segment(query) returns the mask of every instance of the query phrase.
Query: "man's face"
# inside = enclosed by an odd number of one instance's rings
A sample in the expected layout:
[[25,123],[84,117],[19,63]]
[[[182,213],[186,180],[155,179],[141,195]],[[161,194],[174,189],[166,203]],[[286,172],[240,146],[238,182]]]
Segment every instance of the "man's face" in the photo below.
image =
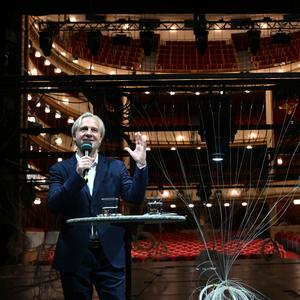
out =
[[73,136],[73,140],[79,149],[79,151],[81,146],[84,142],[88,141],[92,143],[92,149],[91,156],[95,154],[98,150],[100,146],[102,139],[98,125],[97,121],[93,118],[91,117],[87,117],[83,119],[81,124],[75,133],[75,136]]

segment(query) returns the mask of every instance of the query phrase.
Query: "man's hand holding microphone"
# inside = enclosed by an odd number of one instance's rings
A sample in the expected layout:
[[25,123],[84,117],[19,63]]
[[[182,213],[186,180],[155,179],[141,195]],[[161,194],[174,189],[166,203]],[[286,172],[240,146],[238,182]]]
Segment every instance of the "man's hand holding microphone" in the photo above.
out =
[[76,169],[77,173],[87,181],[88,179],[88,172],[89,170],[92,166],[94,162],[95,158],[91,157],[90,155],[92,151],[92,143],[88,141],[86,141],[81,145],[80,150],[83,155],[78,161],[77,163],[77,167]]

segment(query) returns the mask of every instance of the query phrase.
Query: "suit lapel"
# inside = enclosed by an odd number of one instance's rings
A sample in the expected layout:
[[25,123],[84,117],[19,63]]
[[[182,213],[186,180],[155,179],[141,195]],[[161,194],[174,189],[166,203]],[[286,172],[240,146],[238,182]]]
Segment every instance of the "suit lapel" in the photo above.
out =
[[107,172],[108,165],[106,160],[105,157],[99,155],[99,158],[98,163],[96,167],[96,175],[94,181],[93,192],[92,197],[94,198],[97,194],[98,193],[105,176],[105,175]]

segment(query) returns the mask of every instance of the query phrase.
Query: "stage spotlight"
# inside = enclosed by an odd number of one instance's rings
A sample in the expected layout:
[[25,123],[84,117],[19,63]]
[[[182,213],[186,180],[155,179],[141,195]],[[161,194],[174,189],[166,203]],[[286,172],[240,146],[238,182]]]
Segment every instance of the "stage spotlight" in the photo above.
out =
[[194,27],[193,31],[195,36],[196,47],[197,47],[199,53],[203,55],[205,52],[208,46],[208,32],[206,29],[206,19],[204,14],[195,14],[194,17]]
[[232,119],[231,104],[230,99],[226,96],[215,96],[211,95],[207,97],[204,97],[201,106],[202,114],[200,123],[202,126],[198,129],[202,139],[206,142],[207,149],[211,160],[217,163],[222,163],[226,158],[229,152],[229,143],[232,142],[237,131],[233,117]]
[[278,32],[271,37],[273,45],[274,44],[289,44],[291,39],[290,40],[290,35],[289,35],[284,32],[278,31],[280,32]]
[[259,49],[260,45],[260,36],[261,32],[257,30],[250,30],[247,32],[248,38],[248,49],[249,49],[251,54],[253,55],[257,55],[256,54]]
[[126,35],[127,34],[117,34],[114,36],[112,36],[112,45],[115,46],[129,46],[131,45],[131,41],[132,41],[131,37]]
[[154,30],[160,27],[160,20],[158,19],[153,19],[141,18],[139,21],[139,28],[141,31],[146,30]]
[[204,30],[199,30],[196,35],[196,32],[195,35],[195,40],[197,49],[200,54],[203,55],[208,47],[208,31]]
[[101,39],[102,35],[100,31],[90,31],[92,32],[87,32],[87,39],[88,47],[92,56],[96,56],[99,52],[101,48]]
[[50,56],[52,48],[53,41],[53,37],[51,32],[49,31],[43,31],[39,33],[39,41],[40,47],[43,52],[44,55],[46,56]]
[[154,46],[154,32],[152,31],[141,31],[140,33],[141,47],[144,49],[144,53],[146,56],[150,56],[153,50]]

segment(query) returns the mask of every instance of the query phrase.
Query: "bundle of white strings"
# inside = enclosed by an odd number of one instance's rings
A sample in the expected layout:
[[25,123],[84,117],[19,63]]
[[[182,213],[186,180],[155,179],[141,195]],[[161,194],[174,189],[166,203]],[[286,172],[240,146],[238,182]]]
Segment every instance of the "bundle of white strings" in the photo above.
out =
[[225,280],[227,281],[222,281],[218,283],[209,284],[204,287],[201,291],[199,295],[199,300],[263,300],[267,298],[262,295],[258,292],[253,292],[246,288],[240,283],[236,281],[232,280]]

